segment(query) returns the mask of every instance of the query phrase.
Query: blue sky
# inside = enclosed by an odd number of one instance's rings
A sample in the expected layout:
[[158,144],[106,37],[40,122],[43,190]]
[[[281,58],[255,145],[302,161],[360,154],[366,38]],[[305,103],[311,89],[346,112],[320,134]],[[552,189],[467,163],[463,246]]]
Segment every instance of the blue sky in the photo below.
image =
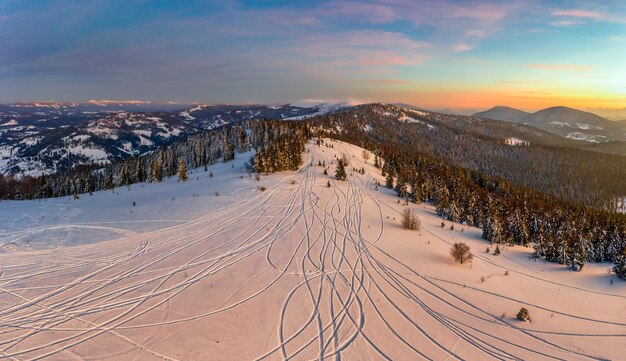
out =
[[338,1],[49,1],[0,1],[0,102],[35,100],[142,99],[156,101],[195,101],[212,103],[287,102],[302,99],[358,99],[364,101],[398,101],[429,107],[476,108],[504,104],[530,109],[559,104],[580,107],[626,107],[626,1],[422,1],[418,0]]

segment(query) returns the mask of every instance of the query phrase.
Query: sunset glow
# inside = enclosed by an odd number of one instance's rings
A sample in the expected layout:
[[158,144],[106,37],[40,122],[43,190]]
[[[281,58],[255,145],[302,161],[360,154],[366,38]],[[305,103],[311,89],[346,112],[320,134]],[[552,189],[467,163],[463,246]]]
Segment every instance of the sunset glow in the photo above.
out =
[[583,108],[624,108],[626,104],[626,5],[623,1],[584,2],[558,1],[424,1],[401,0],[356,1],[227,1],[187,4],[176,2],[61,2],[4,1],[0,6],[0,101],[42,100],[143,99],[152,101],[247,102],[287,102],[309,98],[353,98],[368,101],[404,102],[431,108],[482,108],[503,104],[530,110],[555,105]]

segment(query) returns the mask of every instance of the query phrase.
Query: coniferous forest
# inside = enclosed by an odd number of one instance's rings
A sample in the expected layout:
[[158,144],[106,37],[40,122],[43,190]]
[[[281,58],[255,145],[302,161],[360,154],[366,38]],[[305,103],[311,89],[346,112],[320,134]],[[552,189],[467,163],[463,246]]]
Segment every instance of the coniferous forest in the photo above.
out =
[[273,172],[283,170],[293,170],[298,168],[305,143],[309,136],[307,124],[283,121],[258,120],[245,122],[240,125],[200,133],[148,154],[109,164],[103,167],[93,166],[81,166],[67,172],[31,177],[16,178],[0,176],[0,199],[29,199],[68,196],[72,195],[76,197],[80,194],[115,188],[141,182],[161,182],[165,177],[181,176],[180,172],[181,168],[190,169],[205,167],[220,161],[225,162],[234,159],[236,154],[252,150],[257,151],[251,166],[257,172]]
[[[386,186],[394,189],[399,197],[416,203],[431,202],[436,208],[437,214],[448,220],[458,222],[481,228],[485,239],[495,244],[535,246],[535,256],[563,264],[576,271],[581,270],[586,262],[617,262],[616,275],[624,274],[624,257],[626,250],[626,215],[601,208],[590,207],[579,201],[567,200],[520,185],[505,179],[462,167],[435,155],[427,150],[432,144],[422,145],[415,141],[407,142],[403,136],[379,137],[380,133],[397,134],[405,130],[402,125],[394,122],[379,124],[376,132],[359,126],[359,130],[345,127],[355,116],[347,113],[319,117],[313,126],[320,128],[319,135],[338,139],[367,148],[379,158],[381,174],[387,178]],[[337,131],[337,124],[343,125],[343,131]],[[453,148],[458,145],[452,143],[447,146]]]

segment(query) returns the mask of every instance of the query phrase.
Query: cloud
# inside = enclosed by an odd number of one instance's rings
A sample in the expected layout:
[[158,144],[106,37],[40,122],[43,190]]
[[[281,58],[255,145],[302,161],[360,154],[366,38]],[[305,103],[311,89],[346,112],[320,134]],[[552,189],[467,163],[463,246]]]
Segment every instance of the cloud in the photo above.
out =
[[606,15],[602,13],[594,11],[583,10],[579,9],[571,9],[569,10],[558,10],[553,12],[553,16],[562,16],[582,18],[589,18],[597,20],[602,20],[606,19]]
[[525,64],[524,66],[528,68],[540,69],[545,70],[568,71],[591,71],[594,67],[590,66],[571,64],[544,64],[538,63],[536,64]]
[[570,20],[561,20],[557,21],[555,21],[548,23],[552,26],[557,27],[567,27],[579,25],[584,23],[582,21]]
[[354,67],[356,72],[361,68],[407,66],[420,64],[427,60],[429,56],[426,50],[430,44],[414,40],[401,33],[375,30],[361,30],[323,35],[314,34],[301,39],[299,44],[285,47],[284,52],[295,54],[321,65],[330,66],[336,69],[340,68],[344,69]]
[[473,49],[473,47],[467,44],[462,43],[454,46],[454,50],[457,52],[463,52],[468,51]]
[[591,20],[605,22],[609,22],[626,23],[626,19],[622,16],[616,16],[608,13],[597,11],[588,10],[580,9],[560,9],[562,10],[557,10],[552,13],[553,16],[567,18],[571,20],[572,19]]

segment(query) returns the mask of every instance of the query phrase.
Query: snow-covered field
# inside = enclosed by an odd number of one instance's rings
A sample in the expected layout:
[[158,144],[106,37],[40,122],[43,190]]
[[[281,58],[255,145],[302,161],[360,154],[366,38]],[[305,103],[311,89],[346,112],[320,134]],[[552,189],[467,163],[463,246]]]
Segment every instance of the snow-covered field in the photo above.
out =
[[[147,184],[70,199],[0,203],[0,231],[6,253],[0,255],[0,356],[8,359],[221,360],[290,359],[379,360],[451,359],[482,360],[492,359],[539,360],[623,359],[626,352],[626,282],[614,280],[606,271],[610,265],[587,265],[581,273],[569,272],[561,266],[530,259],[531,248],[506,247],[499,257],[485,251],[488,245],[480,237],[480,230],[457,224],[443,228],[430,205],[410,205],[421,217],[422,231],[404,231],[399,222],[404,207],[390,191],[374,184],[385,181],[373,166],[361,158],[361,148],[334,141],[334,148],[309,146],[301,171],[262,177],[260,181],[242,175],[241,165],[250,157],[239,155],[235,163],[215,165],[213,179],[201,169],[184,184],[171,179],[161,184]],[[319,160],[329,162],[345,153],[350,161],[348,181],[336,182],[317,165]],[[471,265],[454,264],[448,254],[451,243],[464,240],[476,257]],[[521,306],[529,309],[533,322],[527,323],[514,319]],[[350,171],[365,166],[365,176]]]

